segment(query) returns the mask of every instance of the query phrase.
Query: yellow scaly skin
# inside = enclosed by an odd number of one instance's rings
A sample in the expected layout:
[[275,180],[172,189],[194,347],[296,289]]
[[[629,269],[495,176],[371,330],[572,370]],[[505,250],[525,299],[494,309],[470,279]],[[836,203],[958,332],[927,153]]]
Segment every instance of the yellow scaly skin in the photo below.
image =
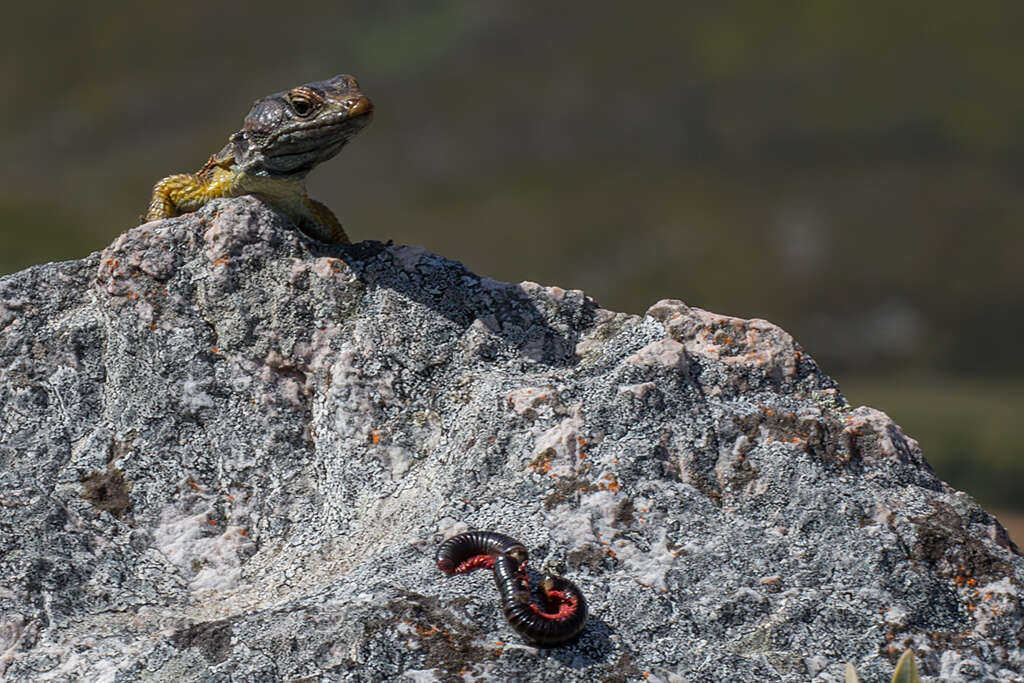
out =
[[156,183],[146,216],[147,221],[168,218],[194,211],[212,199],[255,193],[291,218],[302,231],[319,240],[332,243],[348,243],[348,238],[340,223],[330,209],[308,196],[304,178],[314,166],[335,156],[350,139],[371,121],[373,105],[360,91],[356,79],[347,75],[339,75],[327,80],[310,83],[256,100],[240,131],[232,135],[224,148],[209,159],[197,173],[171,175]]

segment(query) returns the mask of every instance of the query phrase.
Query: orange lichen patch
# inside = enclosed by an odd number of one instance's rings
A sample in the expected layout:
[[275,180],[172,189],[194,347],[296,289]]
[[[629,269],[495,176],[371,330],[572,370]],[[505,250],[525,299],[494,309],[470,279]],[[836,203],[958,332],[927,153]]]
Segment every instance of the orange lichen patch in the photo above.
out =
[[212,519],[208,520],[208,524],[212,526],[217,526],[218,524],[219,523],[215,520]]
[[581,449],[585,447],[586,443],[583,437],[579,436],[577,436],[577,442],[579,446]]
[[425,627],[420,625],[416,625],[415,629],[418,634],[422,636],[432,635],[432,634],[442,632],[438,628],[432,625]]
[[993,594],[991,593],[986,593],[983,598],[983,601],[987,601],[991,599],[993,596]]
[[193,480],[192,479],[188,479],[186,483],[193,490],[197,491],[201,491],[201,489],[197,483]]
[[244,528],[240,528],[238,531],[242,536],[247,537],[248,535],[245,529]]
[[[969,576],[963,574],[959,574],[953,578],[953,582],[958,586],[973,585],[968,582],[972,580]],[[963,567],[960,568],[963,570]]]
[[[526,467],[540,473],[551,473],[551,462],[554,456],[554,452],[550,449],[545,451],[536,458]],[[557,476],[553,472],[551,476]]]
[[231,262],[228,258],[228,253],[224,253],[217,257],[214,261],[213,265],[216,267],[228,264]]
[[218,354],[220,350],[218,346],[214,346],[211,350],[212,353],[214,354]]
[[380,443],[381,437],[379,430],[372,430],[370,436],[371,442],[373,445],[377,445]]
[[617,493],[621,488],[614,475],[610,473],[604,475],[601,479],[607,481],[599,481],[598,486],[599,490],[608,490]]

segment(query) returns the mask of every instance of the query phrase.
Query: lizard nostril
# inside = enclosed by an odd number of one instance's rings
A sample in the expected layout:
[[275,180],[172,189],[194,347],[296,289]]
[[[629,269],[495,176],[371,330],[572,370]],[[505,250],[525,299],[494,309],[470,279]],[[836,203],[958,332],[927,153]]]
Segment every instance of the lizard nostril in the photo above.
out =
[[364,96],[357,98],[352,98],[347,101],[348,112],[349,116],[356,116],[371,112],[373,107],[371,101]]

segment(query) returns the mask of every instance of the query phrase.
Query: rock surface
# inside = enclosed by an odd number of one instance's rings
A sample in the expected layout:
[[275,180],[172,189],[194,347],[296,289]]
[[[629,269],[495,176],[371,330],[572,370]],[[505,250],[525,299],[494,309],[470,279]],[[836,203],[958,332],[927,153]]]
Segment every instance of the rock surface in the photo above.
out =
[[[662,300],[641,317],[603,310],[581,292],[489,280],[419,248],[374,243],[331,248],[308,240],[256,199],[214,201],[196,214],[137,227],[83,261],[38,266],[0,280],[0,674],[10,680],[455,680],[842,681],[844,661],[854,662],[864,680],[886,680],[904,647],[914,646],[925,680],[1024,680],[1024,560],[992,516],[935,477],[914,441],[876,409],[848,407],[834,384],[783,330],[765,321],[735,319]],[[488,571],[448,579],[433,566],[432,551],[443,538],[471,527],[516,535],[531,549],[531,567],[564,574],[585,590],[592,618],[578,642],[545,651],[525,645],[503,619]]]

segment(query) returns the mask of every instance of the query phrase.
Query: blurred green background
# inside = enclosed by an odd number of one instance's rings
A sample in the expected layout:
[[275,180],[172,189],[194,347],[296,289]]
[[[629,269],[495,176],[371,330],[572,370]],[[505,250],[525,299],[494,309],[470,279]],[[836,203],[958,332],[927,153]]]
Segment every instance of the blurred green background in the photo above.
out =
[[1024,410],[1024,193],[1024,2],[995,0],[969,5],[951,0],[758,2],[275,2],[71,3],[40,0],[6,8],[0,76],[5,102],[0,130],[0,275],[38,262],[81,257],[137,223],[156,179],[173,172],[194,171],[237,130],[253,98],[342,72],[354,73],[377,107],[374,124],[310,179],[311,194],[334,208],[355,240],[370,238],[420,244],[495,278],[583,288],[606,307],[640,313],[659,298],[676,298],[716,312],[771,319],[793,333],[854,402],[882,408],[916,438],[940,475],[1011,519],[1024,508],[1024,460],[1017,425]]

